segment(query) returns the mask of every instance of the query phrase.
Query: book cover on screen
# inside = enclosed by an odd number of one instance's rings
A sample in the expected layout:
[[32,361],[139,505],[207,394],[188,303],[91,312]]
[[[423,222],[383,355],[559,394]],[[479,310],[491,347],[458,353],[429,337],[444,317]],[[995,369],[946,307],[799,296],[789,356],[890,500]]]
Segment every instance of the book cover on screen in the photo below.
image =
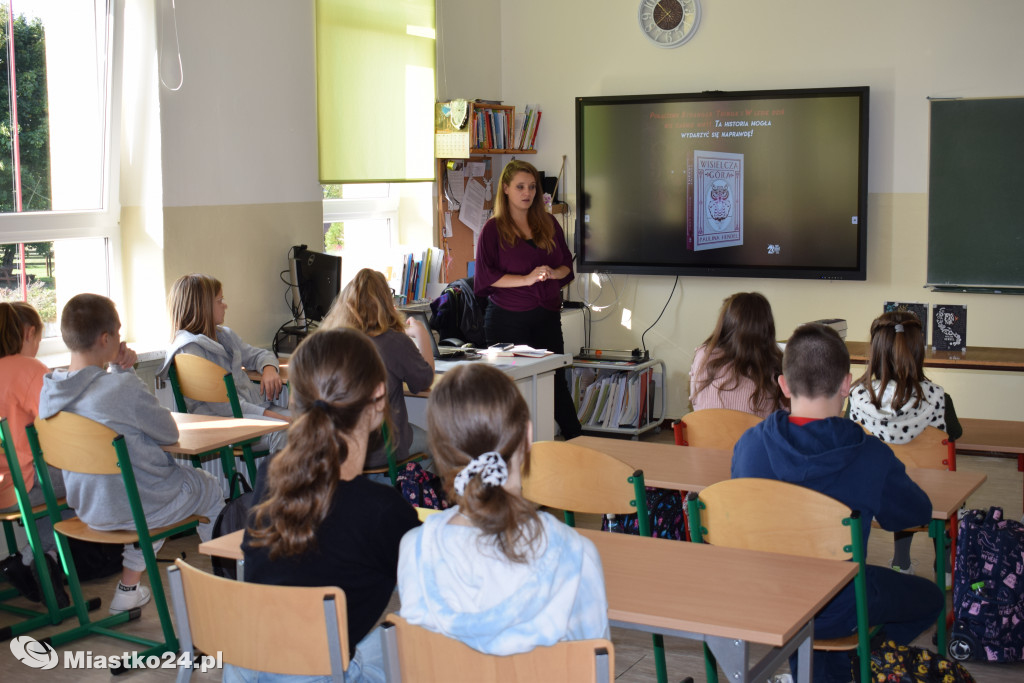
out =
[[925,346],[928,345],[929,335],[929,316],[928,311],[929,307],[929,303],[911,302],[885,301],[883,307],[883,313],[898,311],[901,312],[910,312],[917,316],[922,326],[922,330]]
[[687,249],[696,251],[743,245],[743,154],[695,150],[688,162],[687,195]]
[[934,351],[955,351],[966,352],[967,343],[966,339],[967,309],[966,305],[936,305],[933,309],[933,333],[932,346]]

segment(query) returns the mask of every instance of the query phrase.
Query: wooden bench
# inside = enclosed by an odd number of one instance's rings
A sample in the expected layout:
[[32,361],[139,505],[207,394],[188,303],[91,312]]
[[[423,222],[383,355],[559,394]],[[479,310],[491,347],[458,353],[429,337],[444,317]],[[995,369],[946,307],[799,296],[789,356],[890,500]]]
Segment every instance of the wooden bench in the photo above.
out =
[[1017,470],[1024,473],[1024,422],[1020,421],[967,418],[958,418],[963,430],[961,438],[956,441],[956,450],[958,454],[966,454],[1013,458],[1017,458]]

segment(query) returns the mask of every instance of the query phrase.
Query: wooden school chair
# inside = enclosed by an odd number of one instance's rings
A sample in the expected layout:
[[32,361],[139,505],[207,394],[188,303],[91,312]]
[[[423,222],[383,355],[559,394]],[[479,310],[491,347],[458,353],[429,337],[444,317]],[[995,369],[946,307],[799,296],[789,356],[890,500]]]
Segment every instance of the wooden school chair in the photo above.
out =
[[[181,634],[182,651],[188,654],[188,661],[195,661],[196,651],[207,653],[222,652],[223,662],[253,670],[301,676],[329,676],[335,681],[342,683],[350,662],[345,592],[339,587],[302,587],[247,583],[218,577],[194,568],[179,558],[167,571],[176,620]],[[191,676],[192,666],[179,666],[177,683],[185,683]]]
[[383,624],[383,645],[386,680],[390,682],[413,683],[474,683],[481,681],[557,681],[565,683],[609,683],[614,677],[614,645],[607,639],[564,641],[548,647],[537,647],[526,653],[502,656],[481,653],[459,641],[419,626],[412,625],[396,614],[389,614]]
[[[539,441],[532,444],[530,456],[530,472],[523,475],[523,497],[542,506],[563,510],[564,520],[570,526],[575,526],[575,512],[595,514],[637,514],[639,535],[646,537],[651,534],[643,472],[605,453],[565,441]],[[667,676],[663,639],[660,634],[652,634],[658,683],[665,683]]]
[[[852,560],[860,568],[854,578],[857,618],[857,634],[838,639],[814,640],[813,649],[831,651],[856,650],[859,658],[859,680],[864,683],[870,682],[870,629],[868,624],[864,551],[860,516],[837,500],[811,489],[781,481],[754,478],[724,480],[697,492],[691,492],[688,501],[692,541],[722,546],[843,561]],[[708,681],[717,681],[717,666],[705,648]],[[810,662],[799,662],[803,667]]]
[[[207,403],[229,403],[233,417],[240,419],[243,415],[232,375],[214,362],[192,354],[179,353],[175,355],[173,362],[167,370],[178,413],[188,413],[186,398]],[[256,451],[251,446],[259,440],[253,439],[234,444],[235,450],[245,463],[250,483],[255,484],[256,476],[256,468],[255,459],[270,454],[265,450]],[[230,483],[232,497],[236,496],[233,458],[222,458],[224,475]]]
[[[54,644],[65,642],[92,634],[106,635],[147,647],[138,655],[143,657],[177,651],[178,643],[170,617],[152,541],[195,529],[200,522],[209,522],[207,518],[194,515],[166,527],[150,529],[146,521],[130,457],[124,436],[97,422],[72,413],[61,412],[50,418],[37,420],[27,431],[39,480],[36,485],[42,485],[62,564],[68,579],[72,602],[79,620],[79,626],[63,634],[60,642],[54,637]],[[151,600],[158,613],[163,640],[157,641],[113,630],[107,627],[140,617],[141,609],[130,610],[95,621],[90,621],[68,540],[69,537],[87,541],[122,545],[132,543],[138,545],[144,557],[152,595]],[[116,475],[122,478],[135,526],[135,530],[102,531],[94,530],[77,517],[62,522],[46,464],[68,472],[97,475]]]
[[715,408],[694,411],[672,424],[676,445],[731,451],[744,432],[761,422],[763,418],[749,413],[728,409]]
[[[31,549],[37,572],[42,608],[36,609],[7,604],[8,600],[18,597],[19,593],[13,588],[0,592],[0,610],[23,617],[19,622],[0,628],[0,640],[7,640],[45,626],[57,625],[67,617],[74,616],[75,608],[69,604],[61,607],[58,602],[48,566],[41,547],[41,541],[36,520],[47,514],[46,503],[32,507],[20,464],[14,447],[7,418],[1,418],[0,425],[3,447],[17,501],[18,511],[0,516],[5,525],[22,524]],[[94,598],[87,603],[87,608],[94,611],[100,604],[100,599]],[[66,504],[62,498],[58,503],[62,510],[67,508]],[[13,543],[12,554],[18,555],[17,543]],[[9,548],[12,540],[8,538]]]

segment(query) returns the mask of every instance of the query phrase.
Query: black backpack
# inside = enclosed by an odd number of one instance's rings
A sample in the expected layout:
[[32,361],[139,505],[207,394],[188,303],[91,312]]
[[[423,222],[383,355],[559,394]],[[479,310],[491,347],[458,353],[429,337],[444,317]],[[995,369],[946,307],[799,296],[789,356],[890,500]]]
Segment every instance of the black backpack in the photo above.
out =
[[430,305],[432,314],[431,326],[439,335],[441,339],[454,337],[473,344],[476,348],[483,348],[487,345],[484,329],[484,319],[488,299],[475,296],[473,286],[473,277],[452,281]]
[[[242,473],[235,472],[232,484],[238,483],[241,494],[237,497],[228,501],[215,520],[212,531],[212,538],[217,538],[245,528],[248,524],[249,514],[254,502],[254,492]],[[237,578],[236,562],[225,558],[213,557],[211,561],[214,574],[222,577],[229,578],[233,580]]]

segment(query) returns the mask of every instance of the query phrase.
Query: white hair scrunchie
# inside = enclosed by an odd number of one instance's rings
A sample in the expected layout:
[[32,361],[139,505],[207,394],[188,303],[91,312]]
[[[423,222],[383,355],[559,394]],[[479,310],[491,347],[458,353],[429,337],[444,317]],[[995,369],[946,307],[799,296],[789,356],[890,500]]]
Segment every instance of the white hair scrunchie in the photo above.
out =
[[463,495],[467,484],[472,476],[479,473],[483,483],[488,486],[503,486],[508,478],[508,467],[500,453],[496,451],[490,451],[473,458],[468,465],[457,474],[454,481],[454,489],[458,495]]

